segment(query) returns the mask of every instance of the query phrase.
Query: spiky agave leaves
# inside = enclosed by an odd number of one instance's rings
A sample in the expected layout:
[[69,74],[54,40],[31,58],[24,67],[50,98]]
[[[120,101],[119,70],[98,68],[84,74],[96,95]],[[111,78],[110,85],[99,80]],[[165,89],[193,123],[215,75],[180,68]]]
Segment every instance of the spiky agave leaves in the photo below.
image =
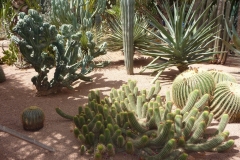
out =
[[214,115],[215,120],[219,120],[223,113],[229,114],[229,122],[240,122],[240,85],[236,83],[228,81],[224,81],[217,84],[215,89],[213,98],[211,104],[210,108]]
[[192,68],[194,69],[190,69],[180,74],[174,79],[172,87],[172,99],[175,105],[179,108],[183,108],[188,98],[189,93],[197,89],[199,90],[199,94],[202,95],[206,94],[206,93],[210,95],[212,94],[215,87],[215,85],[213,77],[208,71],[202,69]]
[[237,81],[235,77],[230,74],[229,73],[216,70],[211,70],[209,71],[213,77],[216,84],[223,81],[227,81],[234,82],[236,83]]

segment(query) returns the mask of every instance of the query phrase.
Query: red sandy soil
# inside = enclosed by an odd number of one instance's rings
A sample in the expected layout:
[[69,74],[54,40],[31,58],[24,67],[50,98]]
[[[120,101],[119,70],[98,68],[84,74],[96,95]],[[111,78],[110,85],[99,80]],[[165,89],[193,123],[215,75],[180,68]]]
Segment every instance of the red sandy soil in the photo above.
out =
[[[80,144],[72,132],[73,126],[72,122],[61,117],[56,113],[55,108],[59,107],[64,111],[71,115],[76,115],[77,113],[78,106],[86,103],[89,91],[97,89],[101,91],[103,97],[108,95],[112,87],[117,88],[130,79],[137,80],[139,89],[145,89],[149,90],[152,85],[150,82],[153,78],[148,71],[141,75],[139,73],[142,67],[148,63],[150,59],[149,58],[137,55],[134,56],[134,71],[135,75],[127,75],[124,65],[123,56],[120,52],[107,52],[109,53],[102,58],[112,60],[111,66],[101,69],[97,69],[88,75],[94,78],[94,82],[92,83],[81,81],[76,81],[73,85],[74,89],[72,90],[64,89],[58,94],[43,97],[36,97],[35,94],[36,90],[31,81],[32,76],[36,75],[35,69],[19,69],[13,66],[2,65],[4,71],[7,79],[6,81],[0,84],[0,125],[2,125],[17,131],[45,144],[54,148],[56,152],[51,152],[4,132],[0,131],[0,159],[3,160],[89,160],[94,158],[89,155],[81,156],[79,152]],[[223,153],[208,152],[198,153],[189,153],[189,160],[240,160],[240,155],[239,151],[240,147],[240,125],[236,123],[227,124],[226,130],[230,131],[230,138],[235,140],[235,147]],[[46,118],[44,126],[41,130],[34,132],[25,131],[22,126],[20,116],[22,111],[27,107],[36,105],[44,110]],[[226,71],[234,75],[240,83],[240,56],[231,56],[225,65],[203,64],[191,65],[194,67],[200,67],[208,69],[214,69]],[[159,79],[162,85],[162,89],[159,95],[164,95],[167,90],[171,89],[171,84],[174,78],[178,73],[177,69],[175,67],[165,70]],[[112,159],[117,160],[123,159],[128,160],[138,160],[139,158],[135,155],[128,155],[124,153],[119,153]],[[217,122],[213,122],[211,127],[217,126]],[[52,76],[52,71],[50,75]]]

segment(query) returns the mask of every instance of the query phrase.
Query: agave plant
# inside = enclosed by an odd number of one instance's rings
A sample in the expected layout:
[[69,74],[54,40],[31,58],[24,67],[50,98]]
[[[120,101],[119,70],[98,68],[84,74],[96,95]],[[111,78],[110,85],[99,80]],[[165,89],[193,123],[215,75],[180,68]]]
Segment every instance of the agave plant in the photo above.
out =
[[165,24],[165,26],[155,18],[147,11],[146,12],[151,25],[155,28],[156,32],[154,32],[145,27],[150,33],[155,36],[157,40],[151,41],[150,49],[146,50],[144,54],[152,56],[156,58],[141,70],[142,73],[147,69],[154,69],[153,73],[158,73],[153,81],[154,81],[159,77],[163,70],[169,67],[174,66],[178,68],[180,72],[187,70],[189,65],[211,60],[213,55],[217,53],[213,51],[214,50],[207,45],[216,39],[213,36],[219,31],[217,30],[218,26],[214,24],[214,23],[219,16],[215,18],[210,22],[202,21],[203,18],[210,8],[210,4],[200,15],[201,16],[196,16],[196,10],[193,10],[194,0],[188,8],[186,3],[179,5],[178,3],[174,3],[172,9],[167,2],[163,4],[166,11],[166,17],[156,4],[156,6],[159,14],[163,20]]
[[[120,50],[123,49],[123,38],[122,23],[120,15],[117,13],[113,13],[112,14],[113,10],[108,10],[108,13],[113,15],[114,18],[111,18],[109,21],[109,25],[111,30],[110,35],[109,33],[107,37],[108,45],[108,49],[114,51]],[[139,16],[138,14],[135,14],[134,20],[133,39],[134,47],[134,51],[138,51],[140,52],[145,49],[147,49],[148,44],[149,46],[149,41],[150,41],[152,37],[147,35],[147,31],[143,28],[142,27],[148,28],[149,26],[148,22],[147,21],[143,16]],[[118,10],[116,9],[115,9],[116,11]]]

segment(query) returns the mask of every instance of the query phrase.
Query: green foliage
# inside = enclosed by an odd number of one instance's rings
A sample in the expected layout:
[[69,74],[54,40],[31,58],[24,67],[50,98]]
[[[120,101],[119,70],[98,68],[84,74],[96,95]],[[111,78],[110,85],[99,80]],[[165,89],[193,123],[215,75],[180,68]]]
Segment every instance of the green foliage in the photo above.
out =
[[25,108],[21,115],[21,119],[22,121],[23,127],[25,130],[34,131],[41,129],[44,125],[45,115],[41,108],[34,106],[30,106],[32,107]]
[[[124,151],[130,154],[136,154],[143,159],[149,160],[172,159],[187,159],[187,152],[196,151],[196,152],[209,151],[223,151],[229,149],[234,145],[233,140],[225,141],[229,134],[229,133],[223,130],[228,122],[228,114],[224,115],[215,133],[211,134],[208,134],[207,129],[212,120],[209,109],[206,105],[196,108],[195,104],[202,100],[198,90],[191,92],[186,106],[184,106],[182,110],[173,110],[173,103],[170,101],[160,104],[159,97],[159,88],[160,82],[156,83],[152,90],[157,89],[157,92],[147,91],[139,91],[135,81],[129,80],[127,84],[123,84],[119,89],[112,89],[109,97],[99,100],[94,99],[94,97],[99,97],[99,91],[91,91],[88,96],[90,101],[84,106],[90,109],[94,118],[90,118],[84,109],[78,109],[82,111],[74,117],[83,117],[85,123],[81,126],[74,120],[76,126],[78,131],[74,132],[82,144],[86,146],[87,150],[92,151],[94,155],[99,157],[105,155],[105,149],[113,156],[115,152],[120,152]],[[145,98],[147,94],[152,94],[150,99]],[[140,98],[143,101],[140,103]],[[205,100],[208,101],[209,97]],[[80,108],[85,108],[81,106]]]
[[184,3],[180,7],[176,2],[173,6],[173,11],[168,3],[164,3],[166,15],[158,9],[159,14],[165,23],[165,27],[154,17],[150,13],[146,11],[150,24],[157,30],[154,32],[149,30],[150,33],[155,36],[158,41],[155,40],[151,42],[153,47],[149,52],[145,52],[144,54],[152,56],[155,58],[152,62],[145,66],[141,72],[143,72],[147,69],[152,69],[154,73],[158,73],[153,81],[154,81],[158,78],[164,69],[172,66],[176,66],[180,72],[187,70],[189,65],[191,64],[203,62],[212,59],[212,55],[217,53],[211,48],[207,45],[216,38],[212,38],[216,34],[218,25],[215,24],[215,20],[219,18],[217,17],[209,22],[202,21],[205,14],[210,10],[210,6],[206,7],[199,17],[195,20],[196,11],[193,10],[194,0],[188,9]]
[[[93,34],[89,31],[86,32],[88,48],[87,53],[81,51],[81,45],[80,40],[82,35],[81,32],[75,32],[72,30],[73,26],[69,24],[65,24],[60,27],[60,31],[59,34],[55,26],[43,21],[43,18],[39,15],[37,11],[30,9],[27,16],[24,12],[19,14],[19,20],[13,30],[18,36],[12,36],[12,40],[18,45],[21,52],[26,61],[32,65],[37,73],[39,74],[31,79],[33,83],[36,87],[38,96],[47,95],[52,93],[56,93],[64,87],[71,89],[71,84],[75,81],[79,79],[86,81],[91,81],[93,80],[89,77],[84,76],[91,72],[94,68],[99,67],[103,67],[109,63],[107,62],[103,62],[96,64],[92,61],[96,57],[102,55],[106,53],[105,49],[106,43],[103,43],[96,51],[95,47],[96,45],[93,41]],[[47,74],[51,68],[56,67],[53,79],[49,82]],[[76,72],[80,69],[81,68],[80,72]]]
[[3,52],[3,57],[0,58],[0,60],[1,62],[6,64],[8,65],[12,65],[16,62],[18,58],[18,54],[19,50],[18,51],[17,45],[11,42],[8,47],[10,48],[8,50],[4,50],[4,49],[2,46]]

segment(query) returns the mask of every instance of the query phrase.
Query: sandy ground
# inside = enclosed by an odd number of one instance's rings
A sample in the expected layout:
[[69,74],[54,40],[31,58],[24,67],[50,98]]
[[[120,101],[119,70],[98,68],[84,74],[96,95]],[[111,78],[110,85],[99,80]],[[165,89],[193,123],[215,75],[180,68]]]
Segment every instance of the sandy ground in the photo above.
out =
[[[65,89],[60,93],[44,97],[36,97],[35,94],[36,91],[30,80],[32,76],[36,75],[35,69],[25,69],[21,70],[13,66],[2,65],[2,66],[6,75],[7,81],[0,83],[0,124],[7,127],[15,130],[45,144],[54,148],[56,152],[50,152],[37,146],[17,138],[7,133],[0,131],[0,159],[3,160],[87,160],[93,158],[90,156],[81,156],[79,153],[79,149],[80,143],[74,136],[72,132],[73,126],[72,122],[61,117],[55,112],[55,108],[59,107],[63,110],[72,115],[76,115],[78,106],[87,102],[87,95],[90,90],[98,89],[102,92],[102,97],[107,96],[112,87],[117,88],[130,79],[138,81],[138,87],[141,89],[149,89],[153,85],[149,83],[154,78],[149,75],[150,72],[146,72],[142,75],[139,74],[140,69],[149,62],[148,58],[136,55],[134,61],[134,71],[135,75],[127,75],[125,70],[123,58],[124,58],[120,52],[112,52],[103,58],[112,60],[111,65],[106,68],[93,71],[89,76],[94,77],[94,82],[90,83],[82,81],[78,81],[73,84],[74,90]],[[240,124],[228,124],[225,130],[230,131],[230,138],[235,140],[235,147],[224,153],[213,153],[209,152],[199,153],[190,153],[189,159],[192,160],[236,160],[240,159],[240,155],[239,151],[240,147]],[[35,105],[43,109],[46,117],[44,127],[40,130],[36,132],[30,132],[23,130],[20,118],[21,113],[24,108]],[[226,65],[200,64],[192,66],[197,67],[202,67],[208,69],[219,69],[233,74],[240,83],[240,56],[237,57],[229,57]],[[178,73],[176,68],[166,69],[160,78],[162,85],[161,95],[165,95],[166,90],[171,89],[171,84],[174,78]],[[120,153],[115,156],[113,160],[118,160],[122,159],[129,160],[138,160],[138,157]],[[211,124],[216,126],[216,123]]]

